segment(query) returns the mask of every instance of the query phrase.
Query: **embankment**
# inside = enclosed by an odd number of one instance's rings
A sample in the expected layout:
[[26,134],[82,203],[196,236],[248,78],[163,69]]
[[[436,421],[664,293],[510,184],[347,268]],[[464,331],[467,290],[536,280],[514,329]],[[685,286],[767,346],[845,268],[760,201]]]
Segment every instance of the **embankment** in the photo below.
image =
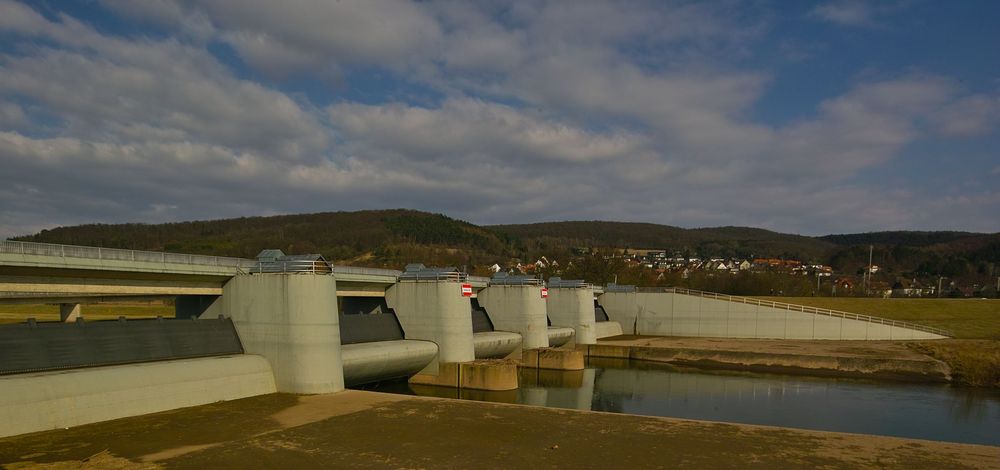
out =
[[953,382],[952,372],[947,363],[913,350],[903,342],[885,341],[762,340],[754,339],[677,338],[621,336],[603,340],[586,348],[588,356],[641,360],[704,368],[742,370],[763,372],[924,382]]

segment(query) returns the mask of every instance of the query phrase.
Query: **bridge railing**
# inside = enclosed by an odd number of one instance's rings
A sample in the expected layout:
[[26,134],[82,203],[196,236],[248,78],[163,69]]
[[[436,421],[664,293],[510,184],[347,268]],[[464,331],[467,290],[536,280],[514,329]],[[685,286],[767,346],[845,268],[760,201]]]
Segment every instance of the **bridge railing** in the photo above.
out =
[[654,292],[675,293],[738,303],[761,306],[784,310],[835,317],[916,330],[948,337],[952,337],[953,333],[947,330],[910,322],[883,318],[879,317],[836,310],[766,300],[750,297],[736,296],[676,287],[651,289],[641,287],[638,292]]
[[14,241],[0,241],[0,253],[30,255],[35,255],[122,261],[132,261],[171,264],[180,264],[242,268],[249,268],[256,264],[256,261],[241,258],[145,251],[96,247]]
[[378,276],[397,277],[400,275],[401,271],[389,269],[362,267],[336,265],[332,265],[333,274],[373,275]]

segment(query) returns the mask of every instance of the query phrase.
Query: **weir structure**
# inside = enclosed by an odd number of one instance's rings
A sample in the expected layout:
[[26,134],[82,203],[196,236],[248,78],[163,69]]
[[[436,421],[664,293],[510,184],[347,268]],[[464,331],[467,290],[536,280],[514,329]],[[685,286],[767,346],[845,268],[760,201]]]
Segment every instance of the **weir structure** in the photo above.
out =
[[679,288],[640,288],[611,284],[597,300],[611,319],[620,323],[628,334],[671,336],[741,338],[849,340],[890,340],[939,339],[951,336],[949,331],[913,323],[827,309]]
[[[457,270],[411,265],[404,271],[331,265],[319,255],[285,255],[277,250],[264,250],[257,260],[18,242],[0,242],[0,303],[59,303],[62,322],[0,324],[0,437],[277,392],[314,394],[338,392],[351,385],[407,376],[412,383],[481,390],[508,390],[518,387],[518,363],[542,378],[546,369],[583,370],[583,353],[601,338],[627,333],[652,335],[830,339],[926,339],[947,337],[947,332],[911,324],[846,313],[687,290],[645,290],[627,286],[596,287],[585,282],[551,278],[546,286],[533,277],[497,275],[490,279],[470,276]],[[80,304],[112,300],[174,298],[176,318],[88,321],[80,315]]]

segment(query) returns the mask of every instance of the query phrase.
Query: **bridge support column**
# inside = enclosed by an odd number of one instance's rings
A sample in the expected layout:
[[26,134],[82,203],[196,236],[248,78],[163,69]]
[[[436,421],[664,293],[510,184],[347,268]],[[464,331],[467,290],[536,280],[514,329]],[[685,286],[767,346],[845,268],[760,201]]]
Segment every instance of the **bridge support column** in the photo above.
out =
[[574,340],[576,344],[596,344],[594,297],[592,288],[585,287],[550,288],[547,304],[547,312],[553,326],[564,327],[572,327],[575,331]]
[[245,351],[251,354],[258,354],[268,359],[274,372],[278,392],[313,394],[337,392],[344,389],[336,292],[336,283],[333,276],[312,274],[259,274],[236,276],[224,286],[223,295],[205,315],[221,313],[232,318]]
[[486,390],[508,390],[517,388],[517,368],[509,363],[486,360],[475,361],[470,299],[462,295],[461,283],[452,281],[422,280],[403,280],[390,287],[386,292],[386,300],[389,307],[393,308],[404,331],[406,339],[433,341],[438,345],[438,357],[411,379],[411,383]]
[[64,304],[59,304],[60,308],[60,320],[63,322],[74,322],[80,317],[81,309],[81,304],[77,303],[62,303]]
[[521,367],[572,370],[584,369],[584,355],[581,351],[549,348],[549,342],[546,306],[546,300],[542,295],[541,286],[521,285],[492,285],[478,292],[479,303],[488,311],[495,329],[520,333],[522,337]]

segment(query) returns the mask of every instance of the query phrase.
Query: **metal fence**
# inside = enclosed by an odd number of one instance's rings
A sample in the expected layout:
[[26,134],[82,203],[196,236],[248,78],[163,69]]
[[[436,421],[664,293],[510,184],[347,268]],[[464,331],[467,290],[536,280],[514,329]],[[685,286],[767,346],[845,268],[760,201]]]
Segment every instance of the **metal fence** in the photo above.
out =
[[379,276],[398,277],[401,273],[401,271],[389,269],[376,268],[360,267],[336,265],[332,265],[333,274],[375,275]]
[[123,261],[149,262],[167,264],[181,264],[243,268],[255,265],[257,261],[241,258],[145,251],[97,247],[13,241],[0,241],[0,253],[28,255],[54,256],[68,258],[78,258]]
[[949,337],[953,336],[952,332],[947,330],[909,322],[829,309],[759,299],[750,297],[736,296],[675,287],[669,288],[639,288],[638,292],[674,293],[751,305],[761,306],[791,311],[814,314],[860,321],[916,330]]

